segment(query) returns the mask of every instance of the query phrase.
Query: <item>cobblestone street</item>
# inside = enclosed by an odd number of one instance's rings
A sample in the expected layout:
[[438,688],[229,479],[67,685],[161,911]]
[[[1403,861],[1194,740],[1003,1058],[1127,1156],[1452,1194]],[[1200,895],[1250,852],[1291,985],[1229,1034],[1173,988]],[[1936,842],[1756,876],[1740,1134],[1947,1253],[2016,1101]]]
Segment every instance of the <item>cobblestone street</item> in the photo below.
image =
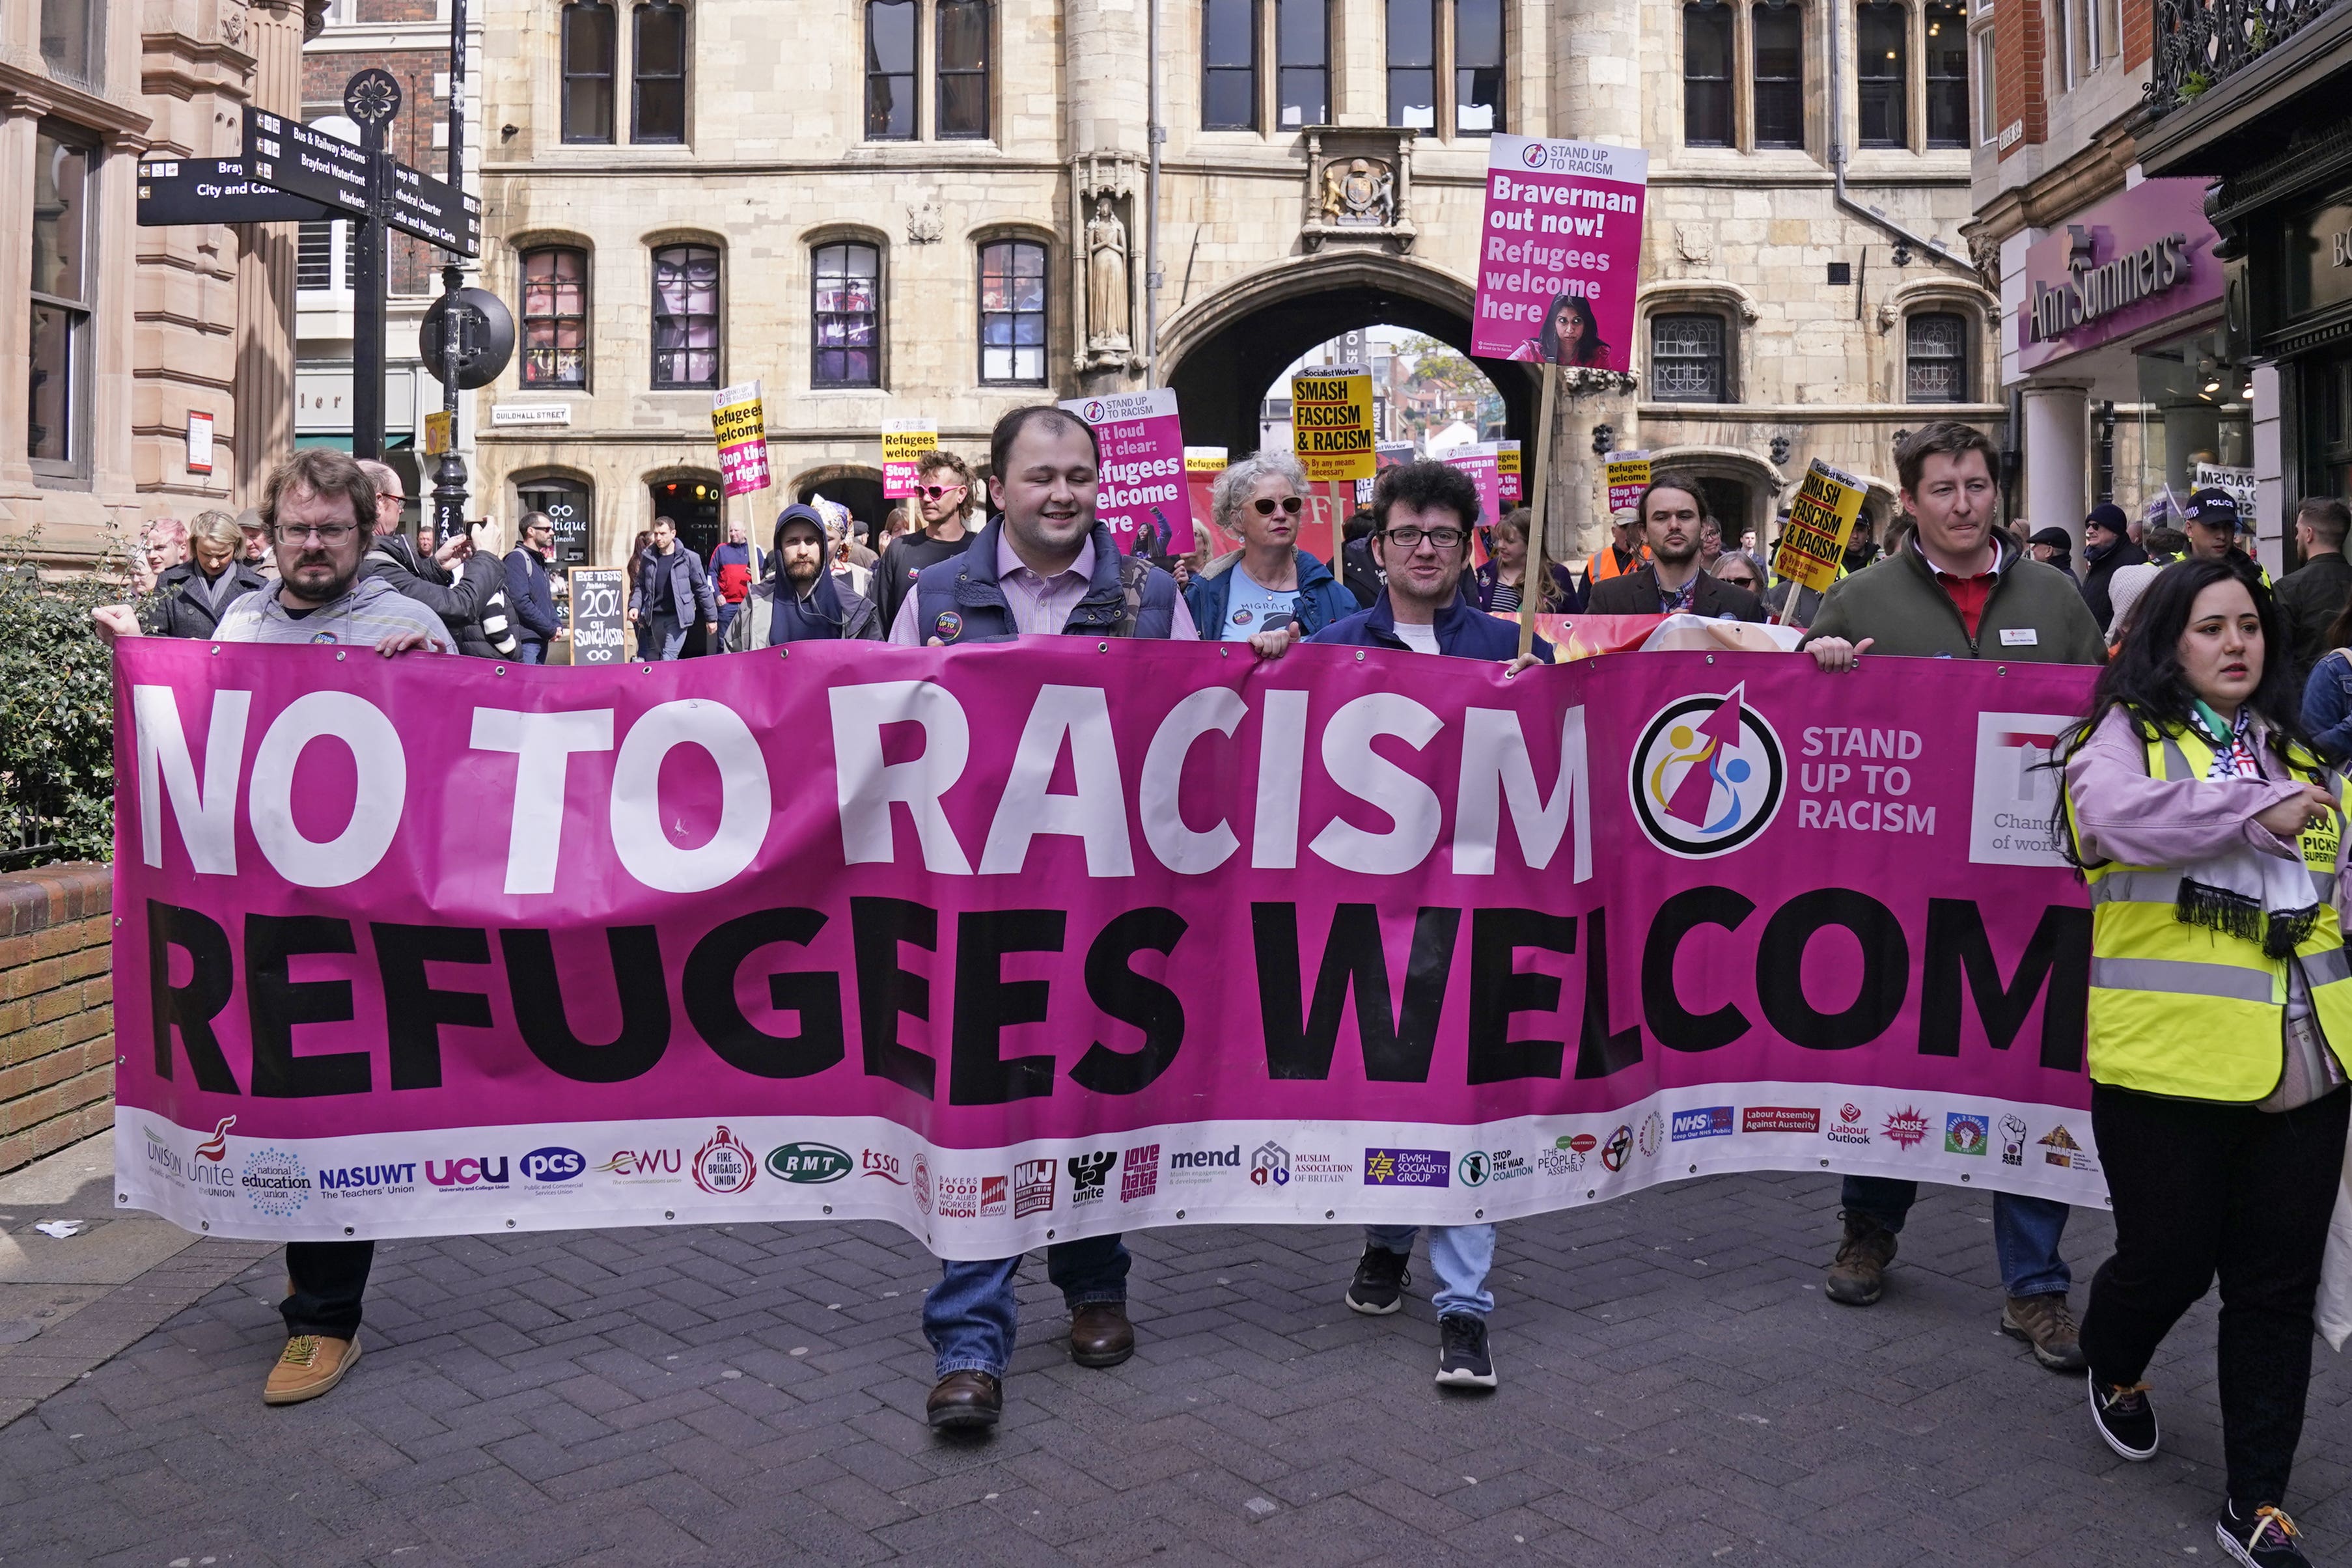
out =
[[[1357,1318],[1339,1300],[1360,1243],[1344,1229],[1175,1228],[1132,1237],[1139,1354],[1109,1373],[1071,1366],[1040,1264],[1026,1270],[1024,1334],[999,1434],[978,1446],[935,1439],[920,1420],[931,1367],[916,1312],[937,1265],[904,1235],[877,1227],[725,1227],[385,1243],[369,1300],[365,1360],[332,1396],[283,1411],[262,1406],[258,1385],[278,1346],[279,1260],[250,1245],[204,1240],[161,1267],[227,1278],[151,1332],[0,1429],[0,1561],[8,1564],[723,1563],[979,1560],[992,1563],[2090,1563],[2219,1560],[2206,1515],[2220,1490],[2210,1302],[2193,1314],[2152,1372],[2168,1447],[2155,1464],[2126,1466],[2096,1441],[2077,1380],[2046,1373],[1994,1328],[2000,1301],[1984,1197],[1926,1188],[1885,1301],[1866,1312],[1832,1306],[1817,1289],[1834,1225],[1835,1182],[1811,1176],[1708,1179],[1505,1228],[1496,1266],[1497,1394],[1440,1394],[1424,1275],[1400,1317]],[[2325,1562],[2352,1533],[2343,1450],[2352,1379],[2324,1346],[2292,1503]],[[2108,1243],[2105,1217],[2079,1211],[2067,1245],[2082,1284]],[[16,1360],[114,1298],[105,1297],[0,1354],[0,1379],[22,1373]],[[36,1216],[10,1206],[12,1235]]]

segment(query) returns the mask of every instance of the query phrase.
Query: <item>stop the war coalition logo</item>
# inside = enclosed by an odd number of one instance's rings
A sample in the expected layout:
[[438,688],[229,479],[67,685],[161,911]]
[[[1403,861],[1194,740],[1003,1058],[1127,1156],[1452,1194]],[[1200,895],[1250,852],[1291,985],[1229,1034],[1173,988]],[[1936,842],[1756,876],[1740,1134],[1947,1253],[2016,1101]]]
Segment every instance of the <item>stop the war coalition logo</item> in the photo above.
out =
[[1660,848],[1683,859],[1702,859],[1730,852],[1755,840],[1774,820],[1786,789],[1786,756],[1777,735],[1762,715],[1746,704],[1744,682],[1727,694],[1692,695],[1670,704],[1651,719],[1633,751],[1630,786],[1635,816],[1646,836]]

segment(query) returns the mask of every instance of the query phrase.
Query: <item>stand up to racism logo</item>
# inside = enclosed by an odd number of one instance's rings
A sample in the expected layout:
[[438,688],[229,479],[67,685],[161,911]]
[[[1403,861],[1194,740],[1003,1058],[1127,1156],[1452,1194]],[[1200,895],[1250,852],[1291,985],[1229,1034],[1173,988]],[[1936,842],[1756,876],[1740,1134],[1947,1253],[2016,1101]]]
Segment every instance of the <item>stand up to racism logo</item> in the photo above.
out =
[[1693,695],[1671,703],[1648,723],[1634,751],[1630,788],[1636,818],[1654,844],[1679,857],[1696,859],[1727,853],[1752,841],[1771,822],[1784,794],[1786,768],[1782,746],[1763,716],[1744,702],[1744,682],[1727,694]]

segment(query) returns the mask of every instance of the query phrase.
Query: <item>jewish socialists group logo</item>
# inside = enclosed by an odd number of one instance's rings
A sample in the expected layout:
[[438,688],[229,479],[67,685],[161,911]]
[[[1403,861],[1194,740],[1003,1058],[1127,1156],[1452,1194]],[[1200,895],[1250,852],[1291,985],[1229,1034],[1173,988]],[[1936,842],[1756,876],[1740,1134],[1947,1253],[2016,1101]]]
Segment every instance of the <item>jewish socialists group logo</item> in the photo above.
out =
[[1670,853],[1692,860],[1734,852],[1759,835],[1772,821],[1783,798],[1786,772],[1783,748],[1766,719],[1743,701],[1744,683],[1727,694],[1693,695],[1670,704],[1650,721],[1634,749],[1630,785],[1636,817],[1649,840]]

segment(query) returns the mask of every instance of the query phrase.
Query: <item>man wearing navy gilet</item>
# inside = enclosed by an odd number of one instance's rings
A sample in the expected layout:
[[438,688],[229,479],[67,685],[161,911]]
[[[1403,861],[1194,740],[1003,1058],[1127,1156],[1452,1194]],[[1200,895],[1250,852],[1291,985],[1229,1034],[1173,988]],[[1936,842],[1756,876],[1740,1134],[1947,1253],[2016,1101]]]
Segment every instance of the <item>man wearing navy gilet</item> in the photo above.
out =
[[[1097,520],[1099,452],[1092,428],[1057,407],[1038,405],[1013,410],[992,433],[990,495],[997,523],[974,534],[966,551],[921,569],[893,622],[891,641],[905,645],[947,646],[1031,634],[1197,639],[1195,626],[1171,577],[1143,559],[1120,554],[1111,530]],[[1021,1259],[943,1262],[941,1281],[923,1304],[924,1330],[935,1351],[937,1381],[926,1406],[933,1428],[974,1433],[995,1426],[1003,1410],[1002,1383],[1018,1329],[1014,1282]],[[1047,1247],[1047,1273],[1070,1307],[1070,1354],[1082,1367],[1112,1367],[1132,1355],[1135,1334],[1123,1309],[1130,1260],[1120,1235],[1113,1234]]]

